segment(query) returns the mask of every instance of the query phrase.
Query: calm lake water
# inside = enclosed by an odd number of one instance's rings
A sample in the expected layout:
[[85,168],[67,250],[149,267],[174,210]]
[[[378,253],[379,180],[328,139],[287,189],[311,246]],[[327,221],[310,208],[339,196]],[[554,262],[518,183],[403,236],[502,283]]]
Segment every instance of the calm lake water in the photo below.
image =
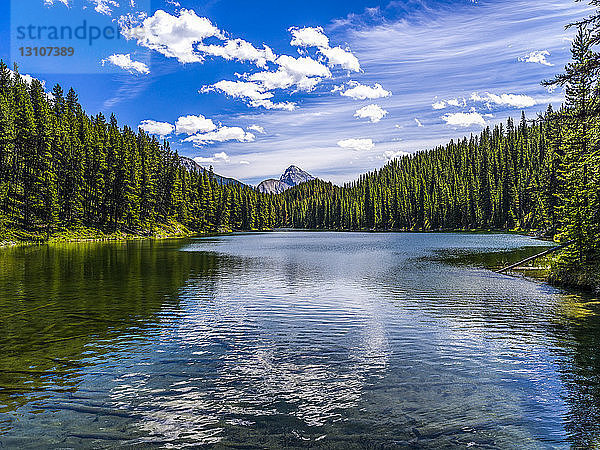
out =
[[407,447],[539,448],[591,447],[600,445],[600,302],[520,277],[498,275],[487,269],[534,253],[546,244],[527,237],[499,234],[404,234],[280,232],[151,242],[65,244],[0,250],[0,448],[112,448],[122,446],[179,447],[200,445],[274,447],[380,448]]

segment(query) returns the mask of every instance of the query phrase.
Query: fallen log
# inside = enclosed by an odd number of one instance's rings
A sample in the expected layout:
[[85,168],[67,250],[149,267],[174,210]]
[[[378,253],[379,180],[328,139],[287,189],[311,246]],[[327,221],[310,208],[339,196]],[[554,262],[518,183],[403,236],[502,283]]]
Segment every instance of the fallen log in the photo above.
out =
[[514,264],[507,266],[495,272],[500,274],[517,267],[523,264],[534,260],[542,256],[547,255],[572,244],[576,241],[575,240],[571,240],[557,246],[551,248],[533,256],[529,257]]

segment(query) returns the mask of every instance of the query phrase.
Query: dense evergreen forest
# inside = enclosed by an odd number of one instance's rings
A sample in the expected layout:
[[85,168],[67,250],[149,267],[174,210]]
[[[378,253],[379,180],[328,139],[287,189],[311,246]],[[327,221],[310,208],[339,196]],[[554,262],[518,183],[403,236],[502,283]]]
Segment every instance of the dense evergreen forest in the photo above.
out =
[[210,171],[188,170],[167,142],[127,127],[119,127],[114,115],[107,121],[103,115],[88,116],[79,103],[73,88],[66,95],[58,84],[48,94],[39,80],[28,81],[0,62],[0,235],[48,238],[55,233],[80,227],[107,232],[118,231],[145,235],[170,226],[192,232],[265,229],[279,227],[348,230],[439,230],[460,229],[533,230],[561,241],[575,241],[562,258],[568,267],[597,262],[600,252],[600,114],[599,55],[592,49],[600,40],[600,16],[592,16],[578,24],[570,61],[564,73],[544,83],[565,87],[566,102],[557,112],[550,107],[536,120],[527,122],[523,113],[517,125],[511,120],[449,144],[391,161],[382,168],[361,176],[357,181],[339,187],[316,179],[276,195],[262,194],[249,186],[220,184]]
[[[592,268],[593,276],[597,278],[600,258],[600,86],[598,82],[600,57],[592,48],[600,42],[600,13],[576,25],[577,33],[572,45],[572,60],[561,74],[543,84],[559,85],[565,89],[565,104],[556,112],[550,106],[535,121],[527,122],[523,113],[517,126],[510,120],[491,129],[487,128],[479,135],[451,142],[447,145],[392,161],[382,168],[362,176],[358,181],[339,187],[316,180],[281,193],[278,217],[286,226],[328,229],[422,230],[483,229],[535,231],[561,242],[573,242],[557,261],[554,273],[564,273],[557,278],[567,279],[582,268]],[[576,285],[581,280],[570,280]]]
[[56,231],[85,227],[105,232],[122,231],[139,234],[152,234],[163,225],[180,224],[192,231],[240,229],[261,229],[273,226],[272,200],[259,194],[252,188],[241,186],[222,186],[209,171],[188,170],[183,166],[177,153],[171,150],[167,142],[161,142],[140,130],[136,132],[128,127],[119,127],[114,115],[107,121],[103,115],[87,116],[72,89],[65,96],[61,87],[57,84],[49,95],[38,80],[27,82],[16,70],[10,71],[4,63],[0,63],[0,229],[6,234],[20,232],[22,236],[47,237]]

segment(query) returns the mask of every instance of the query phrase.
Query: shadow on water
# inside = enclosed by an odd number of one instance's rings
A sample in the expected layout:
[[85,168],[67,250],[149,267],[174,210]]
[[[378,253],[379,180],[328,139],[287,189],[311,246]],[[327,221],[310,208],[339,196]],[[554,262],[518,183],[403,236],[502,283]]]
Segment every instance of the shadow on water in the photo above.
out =
[[[560,379],[564,387],[562,396],[568,411],[564,416],[564,426],[568,442],[575,448],[598,448],[600,443],[600,300],[595,294],[568,289],[560,289],[558,295],[559,300],[555,306],[556,310],[552,316],[550,323],[540,324],[556,342],[555,354]],[[502,251],[442,250],[436,251],[434,257],[426,259],[460,267],[476,267],[494,270],[510,265],[546,250],[548,246],[531,246]],[[545,268],[526,272],[528,276],[544,280],[547,273]],[[531,316],[530,308],[522,308],[520,312],[522,317]],[[488,318],[488,322],[491,326],[499,321]],[[529,263],[533,265],[542,265],[546,262],[542,259],[541,264]],[[510,310],[512,305],[507,305]]]
[[474,251],[454,249],[450,250],[440,250],[436,251],[436,256],[430,259],[453,265],[462,266],[485,268],[493,270],[498,270],[507,266],[518,262],[547,250],[549,246],[529,246],[500,251]]
[[[81,375],[90,373],[96,364],[111,356],[114,347],[102,344],[109,341],[118,345],[119,337],[129,340],[143,339],[146,332],[159,320],[157,314],[163,307],[177,307],[179,290],[190,277],[203,277],[209,281],[226,261],[209,254],[181,253],[177,251],[186,241],[134,241],[123,243],[96,243],[54,244],[45,246],[4,249],[0,252],[0,339],[0,413],[7,413],[31,402],[51,398],[59,393],[73,393],[77,391]],[[0,423],[5,431],[11,427],[12,419],[5,414]]]
[[561,379],[565,387],[564,400],[568,406],[570,412],[565,417],[564,424],[569,440],[573,448],[590,449],[600,447],[600,299],[588,293],[564,293],[561,304],[561,320],[554,329],[558,345],[563,354],[559,368]]

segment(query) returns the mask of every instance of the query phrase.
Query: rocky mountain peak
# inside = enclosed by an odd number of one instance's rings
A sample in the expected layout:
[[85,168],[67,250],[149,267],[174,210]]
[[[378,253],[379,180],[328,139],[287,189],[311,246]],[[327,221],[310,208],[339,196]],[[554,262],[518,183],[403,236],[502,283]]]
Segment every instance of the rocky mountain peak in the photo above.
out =
[[316,179],[313,176],[294,165],[290,165],[284,172],[278,180],[272,179],[265,180],[258,185],[258,191],[265,193],[280,193],[291,187]]
[[280,178],[280,181],[287,184],[291,186],[295,186],[299,184],[307,182],[315,179],[315,178],[295,165],[290,165],[285,171]]

